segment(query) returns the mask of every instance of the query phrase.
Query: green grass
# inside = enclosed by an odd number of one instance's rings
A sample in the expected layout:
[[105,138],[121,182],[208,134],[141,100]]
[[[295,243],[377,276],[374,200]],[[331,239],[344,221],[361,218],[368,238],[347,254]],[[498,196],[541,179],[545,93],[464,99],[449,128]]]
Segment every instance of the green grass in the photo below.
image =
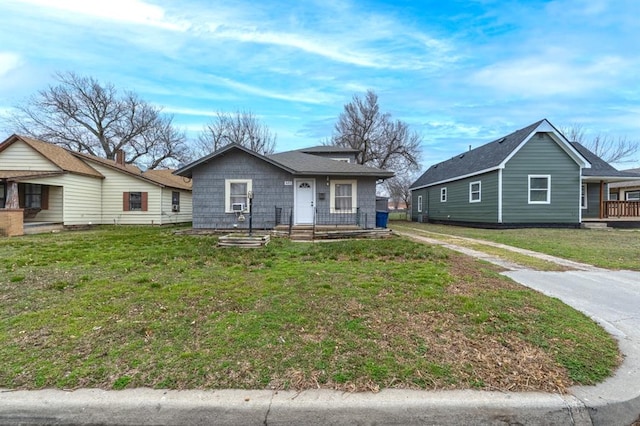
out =
[[532,228],[499,230],[468,228],[464,227],[406,222],[396,222],[389,225],[392,229],[395,225],[402,227],[411,227],[434,233],[482,239],[540,252],[609,269],[619,269],[640,270],[640,230],[626,230],[550,229]]
[[399,239],[303,244],[277,238],[261,249],[217,248],[215,236],[175,235],[171,229],[146,227],[103,227],[96,230],[0,239],[0,387],[32,389],[94,387],[121,389],[141,386],[182,389],[252,388],[299,389],[322,387],[346,390],[375,390],[385,387],[428,389],[459,388],[496,388],[514,390],[559,390],[576,383],[591,384],[608,377],[619,361],[616,343],[594,322],[557,301],[521,287],[499,276],[493,267],[455,254],[441,248]]

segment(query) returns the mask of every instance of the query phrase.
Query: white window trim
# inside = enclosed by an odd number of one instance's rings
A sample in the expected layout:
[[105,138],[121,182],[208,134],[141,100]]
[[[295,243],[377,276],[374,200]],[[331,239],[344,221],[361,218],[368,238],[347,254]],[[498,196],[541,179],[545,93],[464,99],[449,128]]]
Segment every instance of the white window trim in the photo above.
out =
[[419,195],[417,198],[417,212],[420,213],[422,212],[423,208],[423,199],[422,195]]
[[[481,181],[475,181],[469,183],[469,203],[477,203],[481,202]],[[476,191],[472,191],[473,185],[477,185],[476,184],[478,185],[478,190]],[[473,199],[473,194],[475,193],[479,194],[478,195],[478,199]]]
[[[551,175],[528,175],[528,204],[551,204]],[[532,191],[531,184],[532,179],[537,178],[547,178],[547,189],[546,187],[547,201],[531,201],[531,192]],[[533,189],[537,191],[542,191],[542,189]]]
[[587,209],[588,207],[588,201],[587,196],[588,192],[588,188],[587,184],[583,183],[582,185],[581,183],[581,208],[583,209]]
[[[357,202],[357,180],[330,180],[330,213],[336,213],[334,214],[345,213],[356,213],[358,205]],[[352,184],[352,208],[350,212],[345,210],[335,210],[335,188],[336,184]]]
[[447,202],[447,196],[448,196],[447,192],[447,187],[442,187],[440,190],[440,202]]
[[640,200],[640,198],[638,199],[629,199],[629,194],[634,194],[634,195],[640,191],[638,190],[632,190],[630,191],[626,191],[625,194],[625,201],[636,201]]
[[346,157],[348,158],[331,158],[332,160],[344,162],[351,163],[350,158]]
[[[225,213],[236,213],[236,211],[233,211],[230,200],[230,188],[232,183],[247,183],[247,192],[252,191],[252,179],[225,179]],[[248,212],[248,196],[245,202],[245,208],[242,212]]]

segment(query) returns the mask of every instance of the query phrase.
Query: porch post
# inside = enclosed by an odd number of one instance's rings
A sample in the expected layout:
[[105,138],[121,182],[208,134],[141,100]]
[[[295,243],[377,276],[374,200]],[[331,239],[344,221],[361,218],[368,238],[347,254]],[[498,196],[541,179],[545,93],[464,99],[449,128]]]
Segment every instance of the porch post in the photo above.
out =
[[7,194],[5,204],[5,209],[19,209],[19,205],[18,186],[17,182],[13,181],[7,181]]
[[601,180],[600,183],[600,202],[599,215],[599,219],[603,219],[604,217],[604,181]]

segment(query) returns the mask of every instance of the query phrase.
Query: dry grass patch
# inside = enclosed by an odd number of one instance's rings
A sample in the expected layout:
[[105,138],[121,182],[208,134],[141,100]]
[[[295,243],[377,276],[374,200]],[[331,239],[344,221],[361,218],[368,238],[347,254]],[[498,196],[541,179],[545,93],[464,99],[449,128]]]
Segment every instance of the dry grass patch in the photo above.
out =
[[297,389],[324,388],[351,391],[375,391],[382,388],[542,390],[560,393],[573,384],[591,384],[606,378],[620,361],[615,341],[592,321],[563,304],[506,280],[491,266],[437,247],[399,239],[300,244],[277,238],[262,249],[217,248],[215,236],[178,236],[166,229],[135,227],[107,227],[93,231],[0,240],[0,387],[29,389],[95,387],[110,389],[145,387],[180,389]]

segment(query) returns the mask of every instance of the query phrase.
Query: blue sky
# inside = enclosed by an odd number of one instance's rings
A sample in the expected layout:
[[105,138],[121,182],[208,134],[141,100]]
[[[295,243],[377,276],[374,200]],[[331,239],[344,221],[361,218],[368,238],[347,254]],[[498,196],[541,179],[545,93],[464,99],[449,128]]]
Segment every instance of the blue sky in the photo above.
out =
[[[322,0],[318,1],[92,0],[2,0],[3,31],[0,35],[0,114],[6,114],[16,103],[53,83],[53,72],[73,71],[135,92],[174,115],[174,122],[193,138],[217,111],[250,110],[277,134],[277,151],[316,145],[330,136],[340,111],[353,95],[372,89],[377,93],[382,110],[404,121],[424,137],[422,162],[425,167],[547,117],[556,126],[580,125],[588,135],[602,134],[640,141],[640,0],[603,0],[507,1],[503,0],[371,1]],[[8,136],[8,129],[0,129],[0,138]]]

